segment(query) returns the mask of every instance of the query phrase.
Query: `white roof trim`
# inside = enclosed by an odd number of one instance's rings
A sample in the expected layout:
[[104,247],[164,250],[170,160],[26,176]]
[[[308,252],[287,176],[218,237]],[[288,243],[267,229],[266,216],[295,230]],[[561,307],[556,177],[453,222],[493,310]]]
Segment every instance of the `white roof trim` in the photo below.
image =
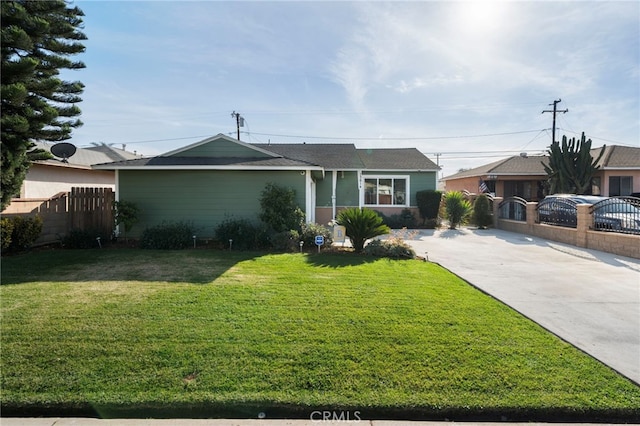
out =
[[270,156],[276,158],[281,158],[282,156],[247,143],[232,138],[226,135],[220,133],[216,135],[175,150],[163,154],[160,156],[172,156],[191,149],[214,141],[218,139],[223,139],[229,142],[232,142],[244,147]]

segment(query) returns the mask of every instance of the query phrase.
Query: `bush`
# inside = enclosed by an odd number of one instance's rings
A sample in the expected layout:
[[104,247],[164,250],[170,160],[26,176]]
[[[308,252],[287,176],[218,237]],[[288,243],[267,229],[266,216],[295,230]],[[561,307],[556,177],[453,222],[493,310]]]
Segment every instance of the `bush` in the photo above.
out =
[[[256,225],[247,219],[241,218],[227,218],[215,228],[215,237],[225,248],[229,248],[241,250],[247,250],[258,249],[262,247],[266,247],[268,238],[264,229]],[[229,240],[233,240],[230,245]]]
[[162,224],[152,227],[146,228],[142,233],[140,240],[140,247],[144,249],[184,249],[193,246],[193,236],[196,230],[193,224],[186,222],[169,223],[163,222]]
[[126,241],[126,233],[130,231],[134,224],[138,222],[139,218],[139,214],[140,210],[135,203],[127,201],[115,201],[114,204],[114,216],[115,226],[122,224],[124,228],[124,235]]
[[269,239],[272,247],[276,250],[293,252],[299,250],[300,234],[295,230],[291,230],[272,234]]
[[416,254],[412,247],[405,242],[404,238],[407,234],[406,228],[404,228],[400,231],[394,232],[390,238],[386,240],[372,240],[363,250],[364,254],[380,257],[386,257],[396,259],[411,259],[415,258]]
[[413,213],[410,209],[403,209],[400,214],[394,214],[390,216],[383,215],[385,214],[376,210],[376,212],[383,220],[383,221],[388,227],[392,229],[413,228],[416,226],[416,219]]
[[42,231],[43,225],[42,219],[38,216],[30,217],[18,216],[2,217],[2,248],[10,252],[17,252],[29,249],[33,245],[40,235]]
[[299,230],[304,219],[304,213],[295,203],[295,190],[277,185],[273,183],[268,183],[262,193],[260,201],[261,209],[259,217],[261,221],[269,227],[272,231],[277,233],[292,230]]
[[350,239],[355,251],[361,252],[367,239],[390,233],[390,228],[384,224],[382,218],[373,210],[366,208],[362,208],[352,207],[339,212],[337,219],[337,223],[345,227],[346,236]]
[[303,247],[310,248],[316,248],[315,239],[316,236],[321,235],[324,237],[324,247],[330,247],[333,243],[333,234],[331,230],[322,225],[314,223],[306,223],[302,225],[300,234],[300,238],[304,243]]
[[490,207],[489,198],[484,194],[480,194],[476,199],[473,206],[473,220],[479,228],[483,229],[492,224],[493,222],[492,215],[490,211]]
[[427,220],[430,220],[438,218],[439,209],[442,196],[442,192],[435,190],[425,190],[416,192],[416,198],[420,215],[423,221],[423,225]]
[[0,226],[1,250],[5,250],[9,248],[12,240],[12,235],[14,226],[14,222],[8,217],[0,218]]
[[446,216],[449,221],[449,229],[454,229],[459,225],[466,224],[472,211],[472,207],[469,201],[465,199],[463,193],[456,191],[446,193],[445,198],[445,212]]
[[[99,248],[103,244],[108,243],[108,236],[104,235],[100,230],[90,230],[72,229],[69,233],[62,238],[62,244],[64,248],[71,249],[82,249]],[[97,238],[100,238],[100,243],[98,242]]]

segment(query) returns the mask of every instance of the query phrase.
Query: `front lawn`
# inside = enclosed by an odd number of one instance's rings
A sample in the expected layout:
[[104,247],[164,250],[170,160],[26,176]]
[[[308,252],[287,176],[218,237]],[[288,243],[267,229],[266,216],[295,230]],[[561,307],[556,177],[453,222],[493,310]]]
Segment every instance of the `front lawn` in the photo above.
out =
[[357,411],[360,418],[419,418],[557,420],[636,420],[640,415],[640,388],[580,351],[436,265],[417,261],[393,261],[353,255],[260,254],[206,250],[154,251],[124,250],[44,251],[2,259],[1,316],[1,398],[3,414],[64,414],[101,416],[198,417],[296,417],[309,419],[310,413],[317,410]]

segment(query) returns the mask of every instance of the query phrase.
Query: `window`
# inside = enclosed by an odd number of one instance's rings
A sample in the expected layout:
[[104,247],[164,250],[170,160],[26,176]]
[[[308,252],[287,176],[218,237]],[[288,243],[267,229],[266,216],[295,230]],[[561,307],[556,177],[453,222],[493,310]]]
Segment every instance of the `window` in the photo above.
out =
[[633,185],[632,176],[609,176],[609,196],[619,196],[630,195],[633,191]]
[[366,177],[364,181],[364,205],[391,206],[397,205],[400,206],[408,206],[407,194],[408,190],[408,177]]

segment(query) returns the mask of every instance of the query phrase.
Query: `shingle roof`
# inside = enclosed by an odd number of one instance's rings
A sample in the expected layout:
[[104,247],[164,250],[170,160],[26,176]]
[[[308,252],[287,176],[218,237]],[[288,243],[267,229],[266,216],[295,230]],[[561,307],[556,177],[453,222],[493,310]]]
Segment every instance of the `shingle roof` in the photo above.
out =
[[438,166],[434,163],[418,150],[414,148],[402,148],[398,149],[358,149],[357,152],[366,169],[375,170],[439,170]]
[[[605,153],[597,165],[605,169],[628,168],[640,168],[640,148],[636,147],[621,146],[617,145],[605,146]],[[601,148],[592,149],[591,154],[593,158],[597,158],[603,148],[602,146]]]
[[[67,159],[67,163],[63,163],[61,159],[55,158],[48,160],[37,161],[38,164],[45,164],[61,166],[74,167],[74,166],[89,167],[94,164],[109,162],[114,160],[110,156],[103,152],[95,151],[81,148],[77,148],[75,154]],[[35,142],[37,148],[39,148],[51,153],[51,147],[55,144],[51,144],[40,142]]]
[[525,157],[519,156],[515,156],[504,159],[475,168],[457,173],[453,175],[444,178],[444,180],[479,176],[483,176],[488,174],[497,175],[546,175],[542,162],[547,162],[549,157],[543,156],[529,156]]
[[107,168],[102,166],[113,166],[117,168],[124,166],[128,168],[145,167],[189,166],[213,166],[256,167],[256,168],[265,167],[269,168],[276,167],[284,167],[307,168],[311,165],[305,162],[280,157],[276,158],[245,158],[225,157],[221,158],[217,157],[194,157],[156,156],[158,157],[145,158],[94,165],[98,168]]
[[253,144],[256,146],[265,150],[275,153],[284,157],[291,158],[317,165],[327,169],[362,169],[364,166],[353,144]]
[[[463,178],[468,177],[483,176],[488,174],[497,175],[547,175],[541,162],[548,163],[548,156],[532,156],[528,157],[514,156],[445,177],[444,180]],[[591,150],[591,155],[594,159],[598,157],[603,148],[605,152],[597,165],[604,169],[631,168],[640,169],[640,148],[615,145],[596,148]]]
[[[439,168],[430,160],[415,148],[397,149],[356,149],[354,144],[246,144],[256,149],[273,155],[273,158],[243,158],[237,157],[229,158],[207,157],[181,157],[179,153],[185,150],[177,150],[165,155],[149,158],[124,161],[106,162],[102,164],[95,164],[96,168],[102,169],[142,167],[207,166],[270,167],[316,167],[331,170],[423,170],[434,171]],[[204,142],[211,142],[212,138],[207,138]]]

